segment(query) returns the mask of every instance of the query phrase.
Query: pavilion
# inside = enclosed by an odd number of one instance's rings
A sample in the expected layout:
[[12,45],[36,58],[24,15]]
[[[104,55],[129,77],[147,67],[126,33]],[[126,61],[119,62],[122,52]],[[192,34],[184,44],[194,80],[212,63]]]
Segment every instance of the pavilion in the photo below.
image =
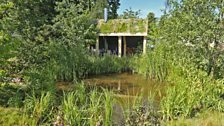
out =
[[118,55],[120,57],[128,55],[135,53],[140,49],[144,55],[146,52],[147,36],[148,24],[147,20],[143,19],[112,19],[114,20],[109,20],[106,22],[103,20],[98,20],[97,27],[99,30],[97,39],[96,44],[96,50],[98,53],[109,52],[109,53]]

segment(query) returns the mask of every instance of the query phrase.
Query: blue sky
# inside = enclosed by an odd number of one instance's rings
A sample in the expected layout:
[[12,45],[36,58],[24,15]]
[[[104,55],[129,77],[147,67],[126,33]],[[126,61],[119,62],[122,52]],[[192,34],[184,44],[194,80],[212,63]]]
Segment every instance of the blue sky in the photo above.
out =
[[141,18],[145,18],[147,16],[148,12],[154,12],[157,18],[158,17],[159,17],[164,13],[160,10],[165,8],[165,0],[120,0],[121,5],[120,6],[119,11],[118,9],[118,14],[122,14],[125,9],[129,9],[131,7],[133,11],[141,10]]

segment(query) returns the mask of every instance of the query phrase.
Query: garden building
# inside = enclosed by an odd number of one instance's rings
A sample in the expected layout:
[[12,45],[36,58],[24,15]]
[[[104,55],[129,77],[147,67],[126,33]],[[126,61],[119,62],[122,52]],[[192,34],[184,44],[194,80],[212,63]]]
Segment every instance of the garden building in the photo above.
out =
[[114,20],[109,20],[106,22],[103,20],[98,20],[97,28],[99,29],[96,45],[96,51],[100,54],[108,53],[118,55],[119,57],[133,54],[139,52],[146,53],[147,32],[148,24],[147,20],[143,19],[112,19]]

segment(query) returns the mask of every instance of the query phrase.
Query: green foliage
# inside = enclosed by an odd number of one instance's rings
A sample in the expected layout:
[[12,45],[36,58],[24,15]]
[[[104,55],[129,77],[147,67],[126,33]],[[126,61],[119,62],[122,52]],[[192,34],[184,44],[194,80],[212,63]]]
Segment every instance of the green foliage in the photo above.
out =
[[[130,67],[135,71],[144,75],[147,77],[162,81],[167,81],[171,86],[167,89],[166,94],[161,103],[161,112],[165,120],[181,118],[193,117],[202,111],[210,109],[215,111],[224,112],[223,99],[224,89],[222,77],[224,72],[223,37],[223,23],[223,1],[193,0],[181,0],[178,2],[174,0],[169,0],[165,15],[161,17],[159,24],[151,12],[148,16],[148,27],[145,20],[137,20],[133,19],[125,20],[110,20],[105,24],[100,19],[98,27],[101,33],[117,33],[121,32],[134,33],[144,33],[148,30],[148,37],[151,43],[155,45],[155,49],[149,50],[146,55],[129,58],[120,58],[107,55],[103,57],[93,56],[88,53],[87,46],[94,44],[97,31],[95,18],[103,18],[103,7],[109,7],[109,18],[116,18],[119,5],[119,0],[90,0],[86,1],[82,0],[76,1],[72,0],[48,1],[39,0],[35,1],[31,0],[9,0],[0,3],[0,49],[1,53],[0,58],[0,83],[22,75],[23,83],[28,84],[29,89],[34,90],[33,94],[22,89],[18,89],[9,85],[1,84],[0,93],[0,102],[1,106],[19,107],[21,110],[6,108],[0,108],[1,114],[0,124],[7,125],[48,125],[58,121],[67,125],[113,125],[112,114],[114,102],[112,93],[107,91],[102,92],[96,89],[89,91],[81,84],[77,84],[76,90],[64,93],[63,98],[58,97],[57,105],[55,102],[56,81],[76,81],[89,75],[101,74],[115,72],[122,72]],[[130,125],[149,125],[158,124],[157,110],[152,112],[150,108],[144,107],[137,101],[132,108],[127,110],[126,123]],[[139,12],[135,12],[130,9],[125,12],[123,18],[132,17],[138,17]],[[55,120],[55,113],[59,113]],[[24,96],[25,92],[30,95]]]
[[53,61],[46,64],[44,65],[46,66],[34,67],[30,69],[25,72],[24,73],[24,80],[26,80],[26,82],[24,82],[28,87],[35,90],[35,93],[39,94],[43,91],[47,91],[54,92],[56,91],[55,81],[56,83],[56,71],[57,73],[55,62],[54,63]]
[[0,117],[1,115],[0,121],[0,125],[8,126],[17,125],[27,125],[29,121],[30,122],[32,121],[31,119],[26,117],[27,118],[23,117],[22,113],[19,109],[15,108],[6,108],[0,107]]
[[145,55],[136,56],[131,59],[130,63],[131,68],[136,72],[140,74],[142,74],[147,78],[155,79],[161,81],[165,81],[170,69],[169,68],[170,63],[169,60],[170,57],[168,53],[166,48],[167,48],[166,44],[162,43],[158,43],[155,45],[156,49],[154,50],[149,50],[147,54]]
[[139,93],[135,98],[128,98],[132,101],[130,102],[132,103],[128,104],[128,109],[124,109],[125,119],[125,125],[130,126],[134,125],[139,126],[145,125],[147,126],[156,125],[160,125],[159,118],[160,120],[160,116],[158,111],[155,105],[155,102],[153,96],[150,96],[144,97],[143,94]]
[[27,91],[25,87],[15,86],[17,85],[11,85],[6,83],[2,83],[2,85],[0,82],[0,106],[7,107],[7,106],[14,107],[22,107],[23,105],[23,101],[22,101],[25,97],[25,92]]
[[43,123],[51,118],[53,110],[54,101],[55,99],[53,95],[49,92],[42,92],[40,96],[38,96],[33,92],[34,93],[30,96],[27,96],[24,102],[24,114],[30,116],[30,117],[33,121],[32,120],[32,125],[38,125]]
[[156,18],[154,13],[153,12],[149,12],[147,16],[148,22],[148,36],[147,36],[150,43],[151,44],[155,45],[155,44],[159,39],[160,35],[159,37],[159,30],[160,32],[159,27],[159,22],[157,18]]
[[103,19],[104,17],[104,8],[108,8],[108,1],[106,0],[90,0],[93,2],[90,2],[95,4],[92,6],[91,15],[94,19]]
[[57,80],[66,80],[73,81],[86,75],[87,75],[88,68],[87,64],[91,64],[88,58],[87,47],[95,43],[96,31],[95,27],[96,23],[94,19],[101,7],[102,13],[104,7],[111,5],[109,10],[113,16],[116,16],[116,11],[119,6],[119,1],[103,1],[89,0],[88,2],[84,1],[37,1],[33,2],[32,0],[20,1],[12,0],[9,2],[2,2],[0,8],[1,12],[0,17],[1,17],[0,24],[1,31],[0,32],[0,48],[1,52],[0,59],[1,66],[0,67],[1,74],[0,81],[5,81],[7,77],[15,74],[15,77],[19,76],[28,79],[28,83],[33,85],[34,88],[39,89],[45,89],[47,90],[53,87],[53,82]]
[[123,13],[123,14],[120,15],[119,18],[124,19],[136,19],[140,18],[141,12],[140,10],[136,11],[133,11],[132,8],[128,8],[130,9],[126,9]]
[[175,46],[178,48],[179,45],[186,45],[186,48],[182,48],[185,50],[188,50],[188,52],[194,52],[191,57],[193,57],[192,60],[197,66],[199,68],[207,72],[208,75],[212,75],[215,78],[222,78],[221,71],[219,71],[223,62],[222,48],[223,42],[223,10],[220,8],[223,8],[223,2],[219,1],[215,1],[197,0],[199,1],[192,0],[188,1],[182,0],[179,2],[170,1],[170,9],[168,14],[162,17],[160,24],[161,33],[161,37],[163,41]]
[[106,91],[103,92],[105,93],[100,93],[99,91],[95,89],[89,92],[86,91],[84,86],[82,84],[77,86],[75,91],[69,92],[64,94],[64,98],[62,103],[61,110],[63,114],[64,122],[67,125],[88,125],[92,126],[104,124],[105,125],[111,125],[112,123],[112,98],[110,93]]
[[[14,4],[11,2],[2,2],[0,5],[0,53],[1,51],[0,58],[0,82],[5,81],[6,81],[6,77],[10,75],[8,74],[15,72],[17,68],[14,67],[17,67],[17,63],[16,58],[15,58],[17,54],[16,50],[18,42],[18,39],[15,39],[12,35],[7,29],[8,28],[10,24],[9,22],[11,22],[13,17],[13,10]],[[11,28],[15,26],[11,24]]]
[[6,18],[4,17],[8,15],[8,10],[9,12],[11,8],[12,10],[13,5],[14,6],[12,2],[2,2],[0,5],[0,13],[1,11],[0,15],[0,19]]
[[109,21],[105,23],[103,20],[99,20],[98,23],[97,29],[98,28],[100,33],[105,33],[103,34],[112,33],[143,33],[147,32],[147,20],[141,19],[119,19],[115,20],[109,20]]
[[104,125],[107,126],[111,126],[112,124],[112,119],[113,105],[113,97],[112,93],[108,92],[109,91],[104,90],[105,102],[105,108],[104,106],[105,110],[105,114],[104,117],[105,117],[104,121]]
[[[166,95],[161,102],[162,112],[164,119],[177,119],[178,117],[191,118],[201,112],[201,111],[211,109],[215,111],[223,112],[223,82],[222,67],[223,63],[222,56],[223,58],[222,52],[223,36],[221,35],[223,27],[222,20],[220,17],[224,13],[219,9],[223,6],[217,1],[208,1],[202,0],[196,1],[192,0],[188,1],[183,0],[179,2],[170,1],[169,13],[168,13],[162,17],[157,27],[160,29],[159,32],[149,34],[149,38],[155,42],[155,49],[148,51],[148,54],[142,57],[135,57],[133,63],[132,68],[136,71],[152,78],[165,81],[171,85],[166,91]],[[156,35],[154,40],[152,34]]]
[[117,12],[119,8],[120,4],[120,0],[107,0],[108,2],[108,10],[109,8],[108,17],[110,19],[116,19],[118,16]]
[[195,118],[191,119],[180,118],[177,120],[172,120],[165,123],[163,124],[166,124],[168,126],[176,126],[180,125],[191,126],[193,125],[194,126],[202,125],[207,126],[205,125],[217,126],[222,125],[224,122],[223,117],[224,117],[223,113],[216,112],[210,111],[209,110],[204,112],[203,112]]
[[[113,56],[107,55],[103,57],[89,57],[90,64],[88,64],[87,74],[90,75],[104,74],[108,73],[112,73],[121,72],[127,70],[129,67],[128,62],[129,58],[120,58],[116,56]],[[108,67],[109,66],[111,67]]]
[[171,75],[169,78],[170,83],[175,83],[175,85],[171,87],[167,90],[167,94],[165,98],[163,99],[162,104],[162,110],[163,114],[166,119],[175,119],[180,116],[187,117],[193,117],[198,113],[203,110],[211,109],[217,111],[223,112],[224,108],[223,103],[224,102],[222,98],[221,97],[224,92],[223,84],[223,80],[214,80],[210,77],[207,77],[206,73],[201,71],[196,70],[192,68],[193,69],[188,70],[182,69],[184,70],[177,75]]

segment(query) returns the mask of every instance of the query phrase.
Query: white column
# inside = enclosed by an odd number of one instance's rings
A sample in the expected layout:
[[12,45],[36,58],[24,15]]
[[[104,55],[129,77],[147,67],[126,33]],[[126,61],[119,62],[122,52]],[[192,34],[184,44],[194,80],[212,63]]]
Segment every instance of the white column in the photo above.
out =
[[108,43],[106,37],[104,37],[104,41],[105,43],[104,44],[106,52],[108,49]]
[[121,89],[121,81],[119,79],[118,86],[118,91],[122,90]]
[[124,56],[126,56],[126,49],[127,51],[126,46],[127,48],[126,36],[124,36]]
[[146,54],[147,41],[146,35],[145,37],[144,35],[143,44],[143,54]]
[[99,36],[97,36],[96,43],[96,53],[99,54]]
[[118,56],[121,57],[122,55],[122,36],[119,36],[118,39]]

